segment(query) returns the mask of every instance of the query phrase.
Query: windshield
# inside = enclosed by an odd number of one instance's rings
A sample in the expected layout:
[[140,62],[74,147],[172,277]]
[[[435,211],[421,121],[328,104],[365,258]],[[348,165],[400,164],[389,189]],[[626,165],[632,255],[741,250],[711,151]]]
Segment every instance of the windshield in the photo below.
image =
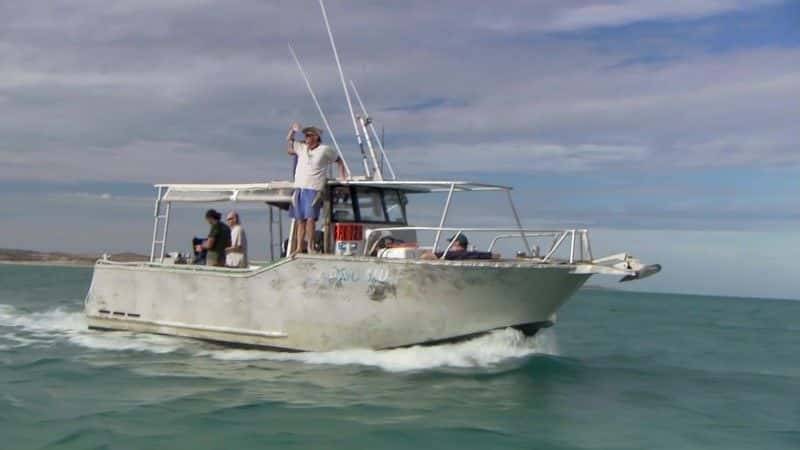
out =
[[376,189],[359,189],[357,196],[357,203],[361,221],[368,222],[386,222],[386,218],[382,204],[380,191]]
[[393,190],[386,190],[384,193],[384,198],[387,216],[387,222],[392,223],[400,223],[405,224],[406,222],[404,210],[404,196],[397,191]]

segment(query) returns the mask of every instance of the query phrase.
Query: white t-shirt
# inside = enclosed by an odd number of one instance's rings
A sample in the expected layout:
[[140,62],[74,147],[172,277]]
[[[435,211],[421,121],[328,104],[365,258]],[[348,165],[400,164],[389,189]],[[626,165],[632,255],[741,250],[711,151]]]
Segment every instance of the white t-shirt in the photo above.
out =
[[247,241],[245,232],[241,225],[238,224],[231,227],[231,247],[240,247],[242,248],[241,252],[237,251],[230,251],[226,252],[226,266],[231,267],[248,267],[247,248]]
[[319,191],[324,189],[326,182],[326,174],[328,165],[333,162],[338,158],[337,152],[333,149],[326,145],[321,144],[313,150],[309,150],[307,144],[295,141],[292,148],[292,152],[298,156],[297,167],[295,173],[294,188],[313,189]]

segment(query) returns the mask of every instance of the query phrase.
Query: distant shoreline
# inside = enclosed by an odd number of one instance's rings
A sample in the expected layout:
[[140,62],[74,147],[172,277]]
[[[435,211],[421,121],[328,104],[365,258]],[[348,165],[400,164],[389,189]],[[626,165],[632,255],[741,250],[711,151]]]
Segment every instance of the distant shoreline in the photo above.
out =
[[[4,249],[0,248],[0,264],[7,265],[45,266],[60,267],[93,267],[96,261],[104,256],[97,254],[78,254],[63,252],[45,252],[21,249]],[[143,261],[148,259],[146,256],[128,252],[108,255],[109,259],[122,262],[139,261]]]
[[5,260],[0,260],[0,265],[9,265],[32,266],[59,267],[67,267],[90,268],[95,265],[91,263],[80,262],[62,261],[27,261]]

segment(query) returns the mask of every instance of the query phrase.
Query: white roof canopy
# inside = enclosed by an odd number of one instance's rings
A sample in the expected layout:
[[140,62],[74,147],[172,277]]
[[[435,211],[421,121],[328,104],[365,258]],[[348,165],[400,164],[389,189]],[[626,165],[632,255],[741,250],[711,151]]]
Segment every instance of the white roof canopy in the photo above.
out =
[[256,202],[290,203],[292,196],[294,183],[286,181],[246,184],[159,184],[154,187],[166,190],[161,199],[168,202]]
[[448,192],[452,185],[455,192],[490,191],[509,191],[513,188],[507,186],[459,181],[398,181],[350,180],[337,180],[334,184],[344,185],[399,189],[410,192],[426,193],[437,192]]
[[[164,192],[161,200],[169,202],[195,202],[199,203],[216,202],[253,202],[290,203],[294,189],[292,181],[275,181],[264,183],[238,184],[158,184],[154,186]],[[454,192],[495,191],[510,191],[511,187],[460,181],[385,181],[363,180],[331,180],[328,184],[335,185],[398,189],[410,193],[421,193],[448,192],[452,185]]]

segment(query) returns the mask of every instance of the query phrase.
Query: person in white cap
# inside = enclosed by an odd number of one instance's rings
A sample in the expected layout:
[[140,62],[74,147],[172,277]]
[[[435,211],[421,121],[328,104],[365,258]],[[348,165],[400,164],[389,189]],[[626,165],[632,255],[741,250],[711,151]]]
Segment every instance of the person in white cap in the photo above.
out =
[[230,246],[225,249],[226,258],[225,263],[226,267],[243,268],[247,268],[249,265],[247,255],[247,240],[245,232],[240,222],[239,214],[235,211],[232,211],[227,214],[226,219],[227,223],[230,228]]
[[326,145],[321,144],[321,130],[312,126],[303,128],[302,132],[305,138],[305,142],[295,142],[295,133],[300,130],[300,125],[295,122],[291,127],[287,136],[287,153],[298,156],[294,179],[293,216],[296,224],[294,232],[295,238],[290,248],[289,255],[302,251],[304,241],[308,240],[307,253],[314,253],[313,239],[322,203],[322,194],[327,182],[326,174],[329,164],[334,163],[338,165],[340,178],[346,178],[346,172],[344,163],[335,150]]

